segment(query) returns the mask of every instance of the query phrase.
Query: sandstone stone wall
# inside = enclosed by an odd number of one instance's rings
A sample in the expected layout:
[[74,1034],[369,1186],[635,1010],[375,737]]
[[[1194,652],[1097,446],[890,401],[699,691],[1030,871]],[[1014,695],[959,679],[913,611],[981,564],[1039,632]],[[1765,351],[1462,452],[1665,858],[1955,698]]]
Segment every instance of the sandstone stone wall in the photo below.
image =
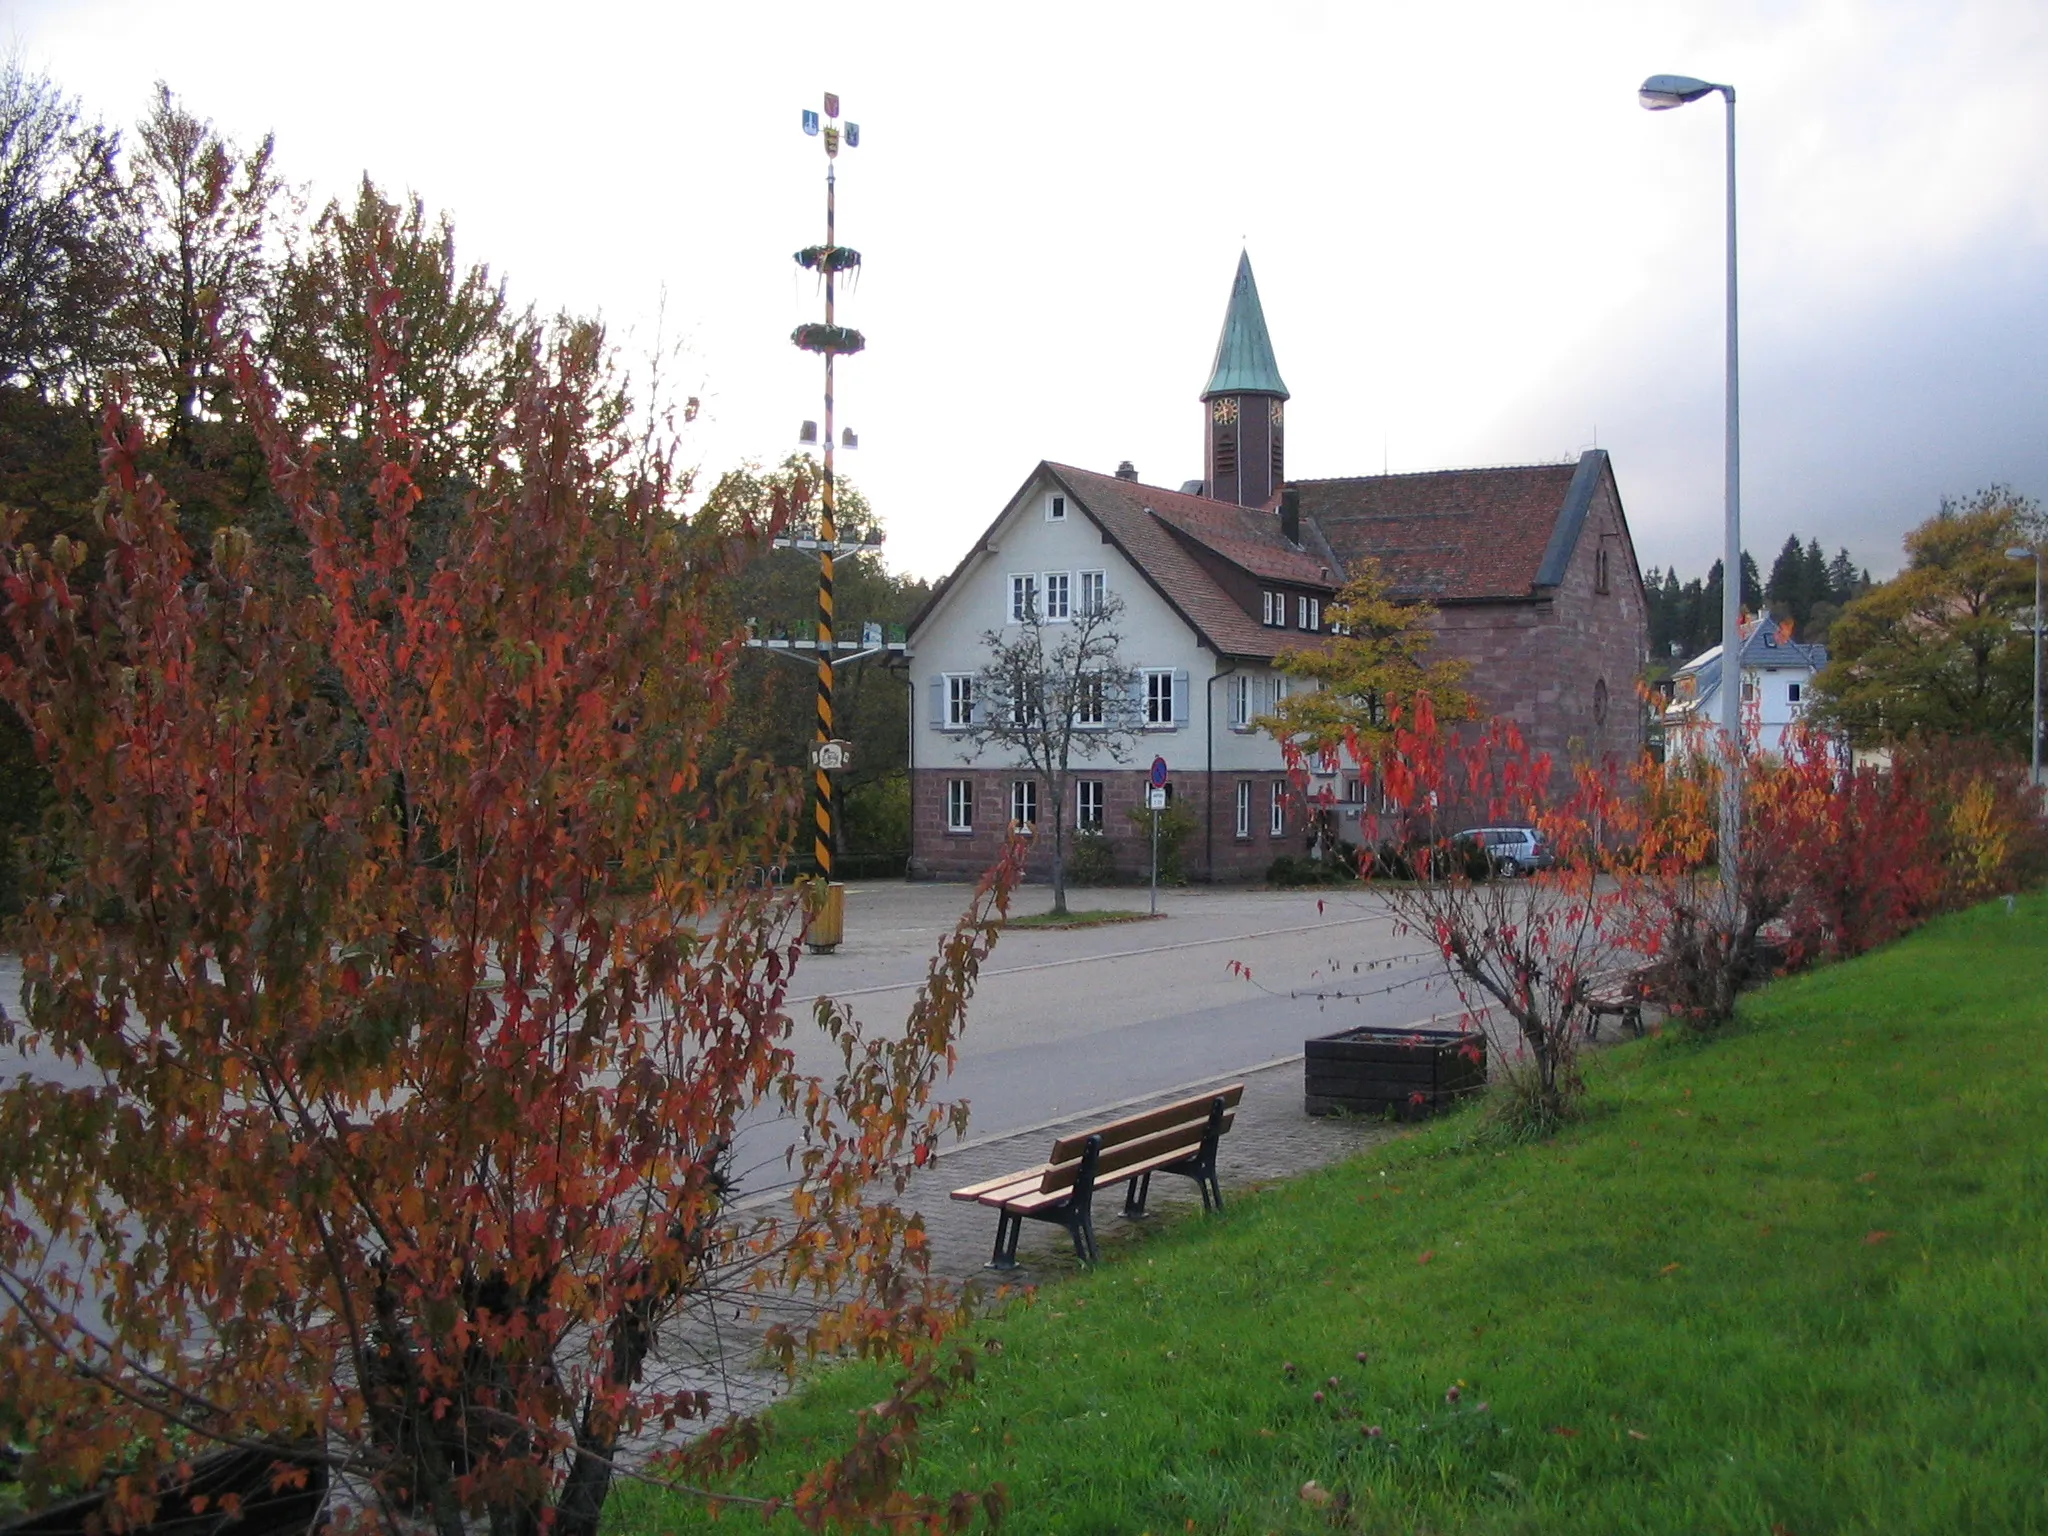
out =
[[[1183,866],[1191,879],[1241,880],[1261,878],[1276,856],[1305,852],[1307,830],[1300,795],[1292,790],[1284,773],[1260,772],[1214,774],[1213,839],[1205,838],[1204,821],[1208,809],[1203,773],[1175,774],[1174,796],[1194,809],[1197,824],[1183,845]],[[1012,783],[1022,775],[1017,770],[952,767],[916,770],[912,775],[912,877],[932,879],[975,879],[997,859],[1008,828]],[[1143,884],[1150,867],[1150,831],[1131,817],[1144,806],[1148,778],[1143,770],[1120,770],[1087,775],[1104,782],[1104,833],[1110,840],[1120,878]],[[972,832],[952,832],[947,829],[948,782],[965,778],[974,784],[974,824]],[[1042,782],[1039,791],[1041,829],[1025,866],[1032,880],[1049,879],[1052,840],[1046,790]],[[1235,793],[1239,781],[1253,785],[1250,836],[1235,836]],[[1281,784],[1286,800],[1285,828],[1279,836],[1271,834],[1270,797],[1272,784]],[[1065,809],[1069,851],[1075,834],[1073,803]]]
[[[1609,481],[1602,481],[1563,581],[1547,598],[1449,605],[1439,611],[1437,655],[1462,658],[1473,666],[1468,685],[1481,699],[1483,713],[1514,719],[1532,746],[1552,753],[1558,762],[1632,759],[1645,745],[1648,718],[1636,689],[1647,659],[1647,610],[1638,566]],[[1607,591],[1599,591],[1600,552],[1606,550]]]

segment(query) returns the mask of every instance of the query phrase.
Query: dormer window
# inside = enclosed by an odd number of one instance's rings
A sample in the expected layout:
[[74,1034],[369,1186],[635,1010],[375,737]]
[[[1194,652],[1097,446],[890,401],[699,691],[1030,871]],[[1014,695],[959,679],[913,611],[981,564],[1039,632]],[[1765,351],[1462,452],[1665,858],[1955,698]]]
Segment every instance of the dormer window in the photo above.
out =
[[1067,518],[1067,498],[1061,494],[1053,494],[1048,497],[1046,504],[1046,519],[1050,522],[1064,522]]
[[1297,597],[1297,623],[1301,630],[1313,632],[1321,630],[1320,599],[1302,595]]

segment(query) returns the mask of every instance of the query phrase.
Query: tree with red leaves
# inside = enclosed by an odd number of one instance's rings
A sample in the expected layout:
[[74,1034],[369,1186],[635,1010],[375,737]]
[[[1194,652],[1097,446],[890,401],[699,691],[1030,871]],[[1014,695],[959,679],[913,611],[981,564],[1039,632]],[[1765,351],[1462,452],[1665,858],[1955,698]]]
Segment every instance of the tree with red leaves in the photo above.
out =
[[[1550,756],[1529,748],[1512,722],[1499,719],[1465,730],[1439,723],[1431,694],[1424,690],[1394,709],[1377,743],[1351,732],[1342,750],[1362,775],[1377,775],[1387,801],[1399,806],[1405,832],[1401,842],[1367,858],[1361,873],[1404,927],[1434,946],[1464,1007],[1463,1026],[1475,1030],[1490,1015],[1512,1026],[1518,1049],[1505,1065],[1497,1112],[1514,1134],[1541,1133],[1574,1117],[1582,1094],[1576,1056],[1589,1018],[1589,996],[1602,974],[1623,962],[1627,911],[1614,880],[1605,826],[1619,810],[1610,776],[1582,767],[1557,791]],[[1484,825],[1527,825],[1537,828],[1557,858],[1554,865],[1520,878],[1501,878],[1459,833]]]
[[[75,542],[0,549],[10,653],[0,660],[0,691],[28,725],[58,792],[43,880],[20,928],[26,1019],[0,1021],[0,1039],[56,1070],[0,1090],[0,1416],[29,1452],[29,1490],[120,1472],[106,1512],[117,1526],[141,1518],[195,1449],[280,1447],[280,1481],[322,1463],[356,1492],[343,1522],[594,1536],[624,1448],[711,1409],[704,1391],[650,1380],[649,1357],[691,1306],[791,1289],[818,1298],[804,1322],[769,1331],[775,1352],[856,1350],[905,1362],[904,1385],[790,1499],[811,1523],[865,1514],[934,1528],[964,1525],[982,1497],[920,1501],[897,1486],[916,1418],[966,1365],[937,1351],[954,1313],[926,1278],[921,1223],[890,1199],[966,1111],[933,1099],[1008,896],[1010,862],[977,891],[898,1032],[871,1032],[829,1001],[815,1011],[839,1065],[821,1076],[799,1070],[787,997],[806,922],[805,898],[738,878],[785,855],[801,810],[800,785],[760,765],[708,774],[700,756],[725,707],[739,638],[712,623],[711,589],[758,543],[692,533],[666,465],[617,424],[599,338],[569,330],[535,353],[502,438],[439,563],[415,560],[413,446],[386,387],[394,372],[387,284],[372,290],[362,478],[340,491],[280,425],[277,394],[243,354],[233,384],[268,458],[271,484],[311,543],[314,591],[267,579],[262,553],[232,525],[195,555],[162,488],[139,469],[140,432],[107,415],[104,574],[85,595]],[[789,1145],[788,1183],[771,1197],[739,1203],[731,1147],[767,1119]],[[702,1456],[731,1462],[754,1444],[743,1429],[704,1437]]]

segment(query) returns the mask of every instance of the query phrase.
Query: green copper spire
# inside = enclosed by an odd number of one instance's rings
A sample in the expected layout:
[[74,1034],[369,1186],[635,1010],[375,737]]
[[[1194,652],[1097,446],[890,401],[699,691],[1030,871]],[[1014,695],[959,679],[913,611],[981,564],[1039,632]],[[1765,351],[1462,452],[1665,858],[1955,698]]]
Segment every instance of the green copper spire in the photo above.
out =
[[1215,356],[1213,374],[1201,396],[1204,400],[1222,394],[1257,393],[1289,398],[1289,392],[1280,376],[1247,253],[1241,253],[1228,308]]

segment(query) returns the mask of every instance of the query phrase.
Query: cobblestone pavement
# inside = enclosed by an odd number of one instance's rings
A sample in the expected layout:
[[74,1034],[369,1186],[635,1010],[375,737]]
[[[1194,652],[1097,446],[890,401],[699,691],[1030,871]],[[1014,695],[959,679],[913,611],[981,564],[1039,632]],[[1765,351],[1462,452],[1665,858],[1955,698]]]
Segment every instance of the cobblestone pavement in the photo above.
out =
[[[1080,1272],[1069,1236],[1057,1224],[1027,1221],[1017,1248],[1018,1268],[1000,1273],[984,1268],[993,1250],[997,1214],[988,1208],[948,1199],[949,1190],[1041,1162],[1055,1139],[1085,1127],[1240,1080],[1246,1087],[1233,1127],[1219,1146],[1219,1176],[1227,1202],[1263,1187],[1330,1165],[1404,1134],[1406,1128],[1376,1120],[1309,1116],[1303,1109],[1303,1065],[1298,1055],[1205,1081],[1180,1084],[1172,1089],[943,1150],[907,1189],[902,1202],[925,1217],[934,1276],[991,1301],[1007,1290],[1058,1282]],[[769,1406],[787,1387],[782,1374],[759,1363],[756,1342],[767,1322],[728,1312],[715,1339],[698,1323],[667,1352],[670,1366],[706,1389],[721,1412],[749,1413]],[[1097,1240],[1107,1264],[1136,1236],[1135,1225],[1121,1215],[1122,1185],[1102,1186],[1095,1205]],[[1145,1224],[1200,1215],[1200,1197],[1190,1180],[1168,1177],[1153,1182],[1148,1203],[1155,1214]],[[1486,1022],[1490,1072],[1515,1048],[1496,1021]],[[1447,1019],[1434,1027],[1456,1027]]]
[[[1201,1083],[1193,1083],[1020,1131],[963,1143],[941,1153],[913,1180],[902,1201],[925,1217],[934,1276],[990,1300],[1007,1289],[1058,1282],[1080,1270],[1065,1229],[1047,1222],[1026,1222],[1017,1250],[1018,1268],[1003,1272],[989,1271],[997,1217],[993,1209],[948,1199],[949,1190],[1041,1162],[1055,1139],[1090,1125],[1241,1080],[1246,1088],[1232,1128],[1219,1145],[1218,1169],[1226,1203],[1251,1191],[1330,1164],[1403,1133],[1400,1128],[1378,1120],[1307,1116],[1303,1108],[1303,1066],[1297,1056]],[[753,1413],[769,1405],[787,1387],[783,1375],[758,1361],[758,1341],[769,1318],[750,1319],[735,1309],[717,1321],[718,1335],[701,1316],[663,1342],[672,1381],[709,1390],[719,1412]],[[1097,1239],[1105,1261],[1113,1264],[1138,1225],[1121,1216],[1122,1184],[1101,1186],[1095,1202]],[[1166,1177],[1153,1181],[1147,1226],[1200,1212],[1200,1196],[1190,1180]]]
[[[1225,1199],[1340,1160],[1398,1133],[1383,1121],[1309,1116],[1303,1111],[1303,1068],[1299,1058],[1150,1096],[1105,1114],[1101,1111],[944,1152],[918,1177],[905,1199],[923,1214],[932,1245],[932,1269],[952,1282],[986,1288],[990,1281],[1016,1286],[1041,1283],[1075,1273],[1079,1267],[1068,1234],[1055,1223],[1026,1222],[1017,1251],[1019,1269],[1000,1274],[983,1268],[993,1249],[996,1213],[988,1208],[946,1198],[949,1190],[1041,1162],[1054,1140],[1092,1125],[1240,1080],[1246,1087],[1233,1127],[1219,1143],[1218,1169]],[[1095,1202],[1097,1239],[1109,1263],[1136,1224],[1121,1216],[1122,1184],[1100,1186]],[[1200,1196],[1191,1180],[1166,1176],[1153,1181],[1147,1205],[1163,1218],[1200,1210]]]

